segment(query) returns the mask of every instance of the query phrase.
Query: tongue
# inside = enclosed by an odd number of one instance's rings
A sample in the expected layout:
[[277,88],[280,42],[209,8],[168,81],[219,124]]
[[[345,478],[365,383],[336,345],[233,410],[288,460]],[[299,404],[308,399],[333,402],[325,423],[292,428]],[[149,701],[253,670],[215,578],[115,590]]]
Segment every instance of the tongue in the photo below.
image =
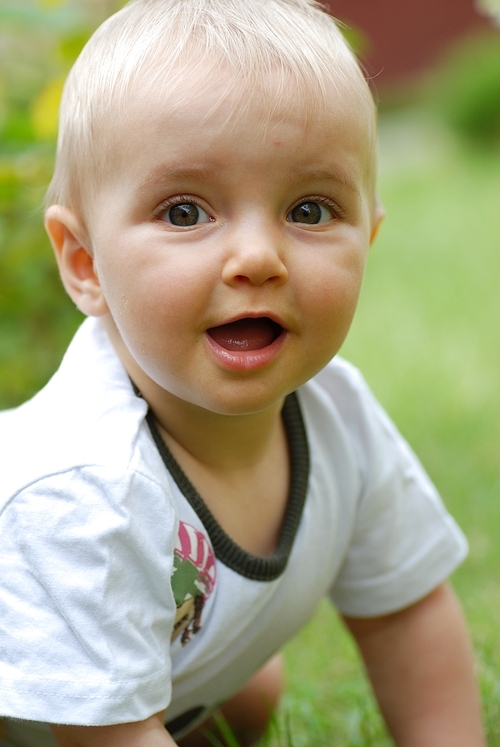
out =
[[266,317],[254,319],[248,318],[241,319],[235,322],[209,329],[208,334],[222,347],[228,350],[234,351],[255,350],[263,348],[272,343],[277,336],[279,328],[276,324]]

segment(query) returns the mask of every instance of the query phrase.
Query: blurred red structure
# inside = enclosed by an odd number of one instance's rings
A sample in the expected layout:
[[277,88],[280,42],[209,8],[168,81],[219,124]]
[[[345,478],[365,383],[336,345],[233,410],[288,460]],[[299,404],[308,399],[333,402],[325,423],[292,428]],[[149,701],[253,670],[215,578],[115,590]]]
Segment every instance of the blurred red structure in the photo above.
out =
[[334,16],[362,32],[367,42],[361,56],[368,74],[375,79],[377,87],[400,83],[431,67],[450,44],[469,33],[489,28],[489,22],[475,10],[473,0],[326,0],[326,4]]

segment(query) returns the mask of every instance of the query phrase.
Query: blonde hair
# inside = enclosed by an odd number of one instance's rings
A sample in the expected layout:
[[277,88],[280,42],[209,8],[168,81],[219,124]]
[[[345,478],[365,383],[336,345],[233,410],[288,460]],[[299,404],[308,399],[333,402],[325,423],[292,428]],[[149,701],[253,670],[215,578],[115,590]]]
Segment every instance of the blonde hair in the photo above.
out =
[[[188,70],[192,81],[199,74],[200,92],[210,75],[220,77],[220,69],[229,69],[228,90],[237,80],[241,90],[253,89],[270,74],[278,75],[283,91],[292,85],[314,117],[322,106],[328,105],[328,94],[332,85],[360,103],[360,115],[367,119],[367,137],[374,139],[374,107],[368,86],[355,58],[334,20],[313,0],[133,0],[120,11],[108,19],[89,40],[68,76],[61,101],[58,144],[54,174],[47,193],[46,204],[62,204],[76,211],[82,210],[85,199],[92,200],[116,156],[113,134],[126,116],[131,101],[140,102],[142,97],[153,92],[174,107],[182,104],[182,80]],[[269,107],[276,106],[276,86],[273,98],[269,95]]]

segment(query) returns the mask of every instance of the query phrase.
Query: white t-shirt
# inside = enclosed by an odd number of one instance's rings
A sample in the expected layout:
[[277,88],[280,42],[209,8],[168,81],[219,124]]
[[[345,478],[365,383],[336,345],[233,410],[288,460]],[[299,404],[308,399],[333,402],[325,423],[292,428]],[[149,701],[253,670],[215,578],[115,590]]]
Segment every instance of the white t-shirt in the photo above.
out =
[[311,617],[319,601],[327,594],[339,610],[352,616],[376,616],[402,608],[426,595],[450,574],[466,555],[466,542],[417,460],[370,393],[356,369],[338,358],[287,400],[283,413],[293,465],[290,497],[279,546],[270,558],[253,557],[227,538],[160,439],[144,400],[136,394],[99,321],[90,318],[80,327],[56,375],[30,402],[0,415],[1,482],[0,487],[0,711],[13,744],[41,747],[55,744],[45,722],[100,725],[142,720],[166,707],[171,731],[178,734],[195,723],[234,692]]

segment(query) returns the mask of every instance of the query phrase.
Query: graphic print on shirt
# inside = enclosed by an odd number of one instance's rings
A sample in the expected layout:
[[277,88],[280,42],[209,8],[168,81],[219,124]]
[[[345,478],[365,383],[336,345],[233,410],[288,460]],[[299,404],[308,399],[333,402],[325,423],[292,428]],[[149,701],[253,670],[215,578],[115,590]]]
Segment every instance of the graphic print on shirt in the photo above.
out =
[[171,582],[177,610],[172,637],[172,641],[182,633],[181,642],[183,646],[190,641],[191,634],[195,634],[200,630],[202,613],[206,601],[214,589],[216,578],[215,556],[212,547],[204,534],[188,523],[180,521],[177,539],[174,551],[174,569]]

